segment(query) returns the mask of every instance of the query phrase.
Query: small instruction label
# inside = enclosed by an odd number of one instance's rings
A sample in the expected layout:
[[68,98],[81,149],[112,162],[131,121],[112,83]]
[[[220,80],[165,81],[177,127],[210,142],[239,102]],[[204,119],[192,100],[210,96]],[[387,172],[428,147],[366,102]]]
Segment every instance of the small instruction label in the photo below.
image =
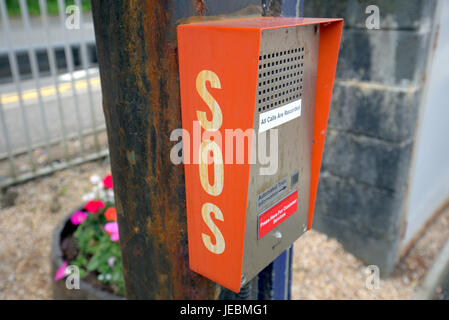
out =
[[285,177],[277,183],[273,185],[261,193],[257,195],[257,209],[259,210],[263,208],[275,199],[278,199],[286,190],[288,186],[288,177]]
[[301,116],[301,99],[299,99],[281,107],[259,114],[259,133],[263,132],[283,124]]
[[291,216],[297,211],[298,207],[298,191],[296,190],[267,210],[259,215],[258,224],[258,239],[260,239]]

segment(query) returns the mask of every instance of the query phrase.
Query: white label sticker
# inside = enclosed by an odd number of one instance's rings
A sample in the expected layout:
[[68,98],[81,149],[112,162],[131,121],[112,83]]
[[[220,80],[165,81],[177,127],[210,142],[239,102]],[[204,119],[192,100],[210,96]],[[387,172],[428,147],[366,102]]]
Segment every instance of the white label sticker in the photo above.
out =
[[286,105],[263,113],[259,115],[259,133],[263,132],[283,124],[301,116],[301,99],[300,99]]

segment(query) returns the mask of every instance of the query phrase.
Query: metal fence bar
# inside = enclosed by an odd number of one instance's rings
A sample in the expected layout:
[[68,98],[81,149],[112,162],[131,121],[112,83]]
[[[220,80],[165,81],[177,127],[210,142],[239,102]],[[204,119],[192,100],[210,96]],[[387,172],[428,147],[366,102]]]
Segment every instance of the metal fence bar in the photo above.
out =
[[[80,38],[76,44],[80,46],[82,68],[86,74],[87,88],[86,93],[89,105],[89,112],[92,118],[91,127],[84,129],[81,113],[82,102],[74,76],[75,66],[69,31],[66,27],[66,0],[58,0],[59,22],[57,26],[63,28],[64,40],[60,43],[52,43],[52,29],[56,28],[51,23],[46,0],[39,0],[40,17],[45,38],[44,44],[32,44],[33,27],[26,0],[19,0],[22,29],[25,33],[25,38],[29,44],[20,44],[20,50],[26,50],[37,100],[36,104],[40,113],[40,120],[44,130],[44,138],[34,144],[31,138],[29,109],[25,103],[26,90],[24,91],[16,52],[19,48],[15,44],[12,32],[16,32],[9,17],[5,0],[0,0],[0,6],[3,30],[6,41],[6,48],[0,48],[1,51],[8,54],[13,83],[16,91],[18,105],[20,112],[19,116],[23,120],[25,141],[25,146],[18,148],[14,148],[11,133],[14,128],[9,124],[10,114],[1,102],[2,95],[0,93],[0,131],[5,140],[5,151],[0,154],[0,161],[8,161],[10,170],[0,182],[0,189],[19,183],[52,173],[56,171],[97,159],[106,157],[109,151],[107,147],[102,147],[100,143],[100,133],[106,129],[105,125],[98,122],[95,116],[95,109],[93,84],[89,66],[89,54],[86,39],[86,32],[82,10],[82,1],[74,0],[80,11],[79,16],[81,25]],[[48,110],[44,102],[44,88],[40,86],[42,82],[37,50],[46,50],[50,75],[52,82],[51,87],[55,89],[58,117],[61,127],[61,135],[54,137],[50,137]],[[56,46],[63,46],[67,70],[71,77],[68,83],[72,90],[75,108],[75,131],[69,131],[67,112],[64,112],[62,85],[58,75],[57,57],[55,50]],[[34,150],[44,147],[47,154],[57,155],[52,148],[62,142],[64,147],[63,161],[49,158],[50,162],[41,167],[37,167],[37,162],[34,156]],[[19,156],[28,154],[31,170],[27,172],[19,172],[18,167]],[[70,152],[70,142],[79,142],[81,153],[76,156]],[[94,136],[94,149],[87,150],[84,139],[89,136]]]
[[22,96],[22,91],[20,83],[20,78],[18,68],[17,59],[15,55],[11,37],[7,8],[5,4],[5,0],[0,0],[0,8],[2,20],[3,30],[7,45],[9,63],[12,75],[13,81],[17,91],[19,99],[19,105],[24,126],[24,131],[29,158],[29,162],[33,171],[37,170],[31,147],[31,140],[29,130],[29,124],[25,109],[25,107]]
[[[28,55],[30,62],[31,69],[32,75],[37,91],[38,102],[42,124],[44,132],[45,144],[45,150],[48,156],[50,156],[50,150],[49,143],[50,137],[47,120],[44,107],[41,91],[41,87],[39,77],[39,71],[37,62],[36,53],[34,49],[30,44],[27,49]],[[19,5],[22,19],[25,29],[28,43],[32,43],[30,37],[31,29],[27,4],[24,0],[19,0]]]
[[92,94],[92,90],[90,80],[91,78],[89,73],[88,62],[87,46],[85,40],[85,34],[84,29],[85,29],[83,16],[83,12],[81,0],[75,0],[75,4],[79,9],[80,19],[81,45],[80,43],[81,49],[81,59],[83,68],[86,73],[87,86],[88,90],[89,107],[91,115],[92,127],[94,135],[94,141],[97,153],[100,149],[97,131],[96,130],[96,125],[97,127],[95,116],[93,99]]
[[93,161],[98,159],[107,157],[109,154],[109,150],[105,149],[97,153],[92,154],[82,157],[78,157],[74,159],[70,160],[70,162],[64,162],[56,164],[52,167],[46,166],[48,167],[41,168],[31,173],[26,173],[19,176],[15,178],[10,178],[0,182],[0,190],[6,187],[10,186],[14,184],[21,183],[43,176],[48,175],[56,171],[65,169],[73,166],[82,164],[86,162]]
[[71,49],[67,40],[68,38],[67,29],[65,23],[65,0],[58,0],[58,6],[61,28],[63,28],[65,35],[64,48],[68,70],[71,76],[71,83],[73,92],[73,96],[75,104],[76,115],[78,128],[78,133],[81,150],[81,157],[83,157],[85,153],[84,141],[82,135],[82,124],[79,105],[79,101],[75,84],[75,81],[73,75],[74,70],[74,66],[73,55]]
[[[12,155],[15,156],[21,155],[27,152],[27,148],[21,148],[12,151]],[[49,140],[51,141],[49,142],[50,146],[55,145],[59,143],[64,140],[60,137],[55,138]],[[82,130],[82,136],[85,137],[89,136],[93,134],[93,130],[92,129]],[[43,143],[35,143],[37,144],[32,144],[32,150],[33,150],[44,147],[46,145]],[[68,134],[66,137],[66,141],[72,140],[78,136],[78,132],[73,134]],[[104,125],[100,125],[96,130],[98,134],[99,133],[106,130],[106,126]],[[8,158],[8,154],[7,152],[5,153],[1,153],[0,156],[0,161]],[[69,159],[65,161],[70,161],[70,155],[68,155]]]
[[61,125],[62,140],[63,142],[65,159],[68,161],[69,157],[67,137],[67,129],[66,129],[64,113],[62,109],[62,104],[61,95],[59,91],[59,83],[56,64],[56,59],[54,51],[49,36],[51,31],[49,27],[47,5],[47,0],[39,0],[39,4],[41,15],[42,22],[44,29],[45,37],[47,45],[47,53],[51,75],[53,79],[54,85],[56,90],[56,94],[59,118]]
[[0,121],[2,126],[3,136],[4,136],[7,153],[7,158],[8,158],[11,170],[12,179],[16,179],[16,172],[17,172],[12,151],[10,142],[9,137],[9,132],[4,113],[3,106],[1,98],[1,94],[0,97]]

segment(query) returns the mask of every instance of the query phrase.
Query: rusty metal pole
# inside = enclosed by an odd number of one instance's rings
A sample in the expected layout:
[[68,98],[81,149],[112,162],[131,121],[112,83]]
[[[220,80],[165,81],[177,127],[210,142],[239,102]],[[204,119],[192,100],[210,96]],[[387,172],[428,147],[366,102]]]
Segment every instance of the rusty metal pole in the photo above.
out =
[[183,166],[171,164],[170,150],[174,143],[169,141],[171,131],[181,126],[176,29],[176,25],[206,16],[218,16],[281,15],[283,3],[288,3],[291,9],[293,0],[248,0],[234,1],[212,0],[92,0],[92,5],[103,98],[103,106],[106,121],[118,219],[127,299],[218,299],[220,287],[189,270],[188,257]]

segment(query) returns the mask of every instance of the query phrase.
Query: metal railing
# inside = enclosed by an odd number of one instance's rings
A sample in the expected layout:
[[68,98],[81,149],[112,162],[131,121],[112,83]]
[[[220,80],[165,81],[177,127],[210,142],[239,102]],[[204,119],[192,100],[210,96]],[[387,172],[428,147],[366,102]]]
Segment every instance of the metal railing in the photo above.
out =
[[[95,47],[92,22],[90,13],[83,12],[81,0],[75,0],[74,5],[66,6],[65,0],[38,0],[39,15],[30,15],[27,0],[17,0],[20,10],[20,16],[15,16],[11,11],[11,1],[0,0],[1,23],[0,42],[0,69],[6,72],[0,72],[0,189],[4,187],[98,158],[106,156],[108,152],[104,121],[101,105],[101,92],[98,69],[96,63]],[[52,12],[49,13],[48,4],[52,4]]]

